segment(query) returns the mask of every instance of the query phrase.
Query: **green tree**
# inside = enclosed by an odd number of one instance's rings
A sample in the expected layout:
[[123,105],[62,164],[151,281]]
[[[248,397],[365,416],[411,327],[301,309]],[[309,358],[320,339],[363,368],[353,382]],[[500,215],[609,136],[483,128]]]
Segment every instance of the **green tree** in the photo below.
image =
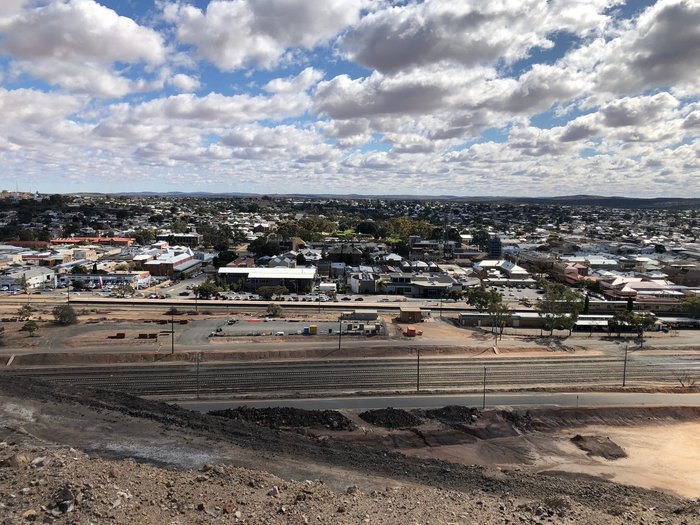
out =
[[545,283],[543,297],[538,302],[537,308],[539,316],[543,319],[543,328],[549,331],[551,336],[555,328],[568,329],[570,334],[584,306],[583,300],[580,294],[564,285],[559,283]]
[[267,306],[267,312],[270,317],[280,317],[282,313],[282,309],[279,304],[273,303],[269,303]]
[[219,294],[220,288],[216,284],[216,283],[209,279],[208,279],[200,285],[195,286],[191,289],[197,298],[202,299],[208,299]]
[[27,320],[24,324],[20,330],[25,331],[29,333],[29,337],[33,337],[34,333],[38,330],[38,325],[36,321],[32,320]]
[[140,245],[147,245],[151,243],[155,240],[156,236],[153,230],[141,228],[135,231],[134,236],[136,243]]
[[52,311],[56,324],[65,326],[74,324],[78,321],[76,312],[72,306],[68,305],[60,305],[55,307]]
[[287,293],[290,291],[286,287],[282,286],[262,286],[257,289],[257,293],[265,300],[270,300],[273,296],[278,295],[282,295]]
[[492,292],[489,303],[487,307],[487,312],[491,321],[491,325],[494,331],[502,338],[503,331],[512,318],[513,311],[509,309],[507,305],[503,303],[501,294],[497,292]]
[[189,230],[187,223],[180,219],[175,219],[177,220],[173,221],[170,228],[173,233],[187,233]]
[[84,265],[79,264],[74,266],[71,270],[71,274],[78,275],[84,275],[88,274],[88,270],[87,269]]
[[686,313],[691,317],[696,318],[700,318],[700,296],[685,297],[681,302],[683,310]]
[[473,235],[472,242],[473,244],[479,247],[480,250],[485,251],[488,247],[490,236],[488,232],[482,228],[481,228],[473,232],[472,237]]
[[469,288],[466,292],[466,299],[467,303],[475,307],[478,312],[485,312],[488,308],[489,304],[493,301],[493,291],[488,290],[482,283],[482,285]]
[[124,297],[130,296],[134,294],[135,290],[133,286],[129,284],[125,284],[123,285],[119,285],[113,288],[112,291],[119,296]]
[[639,338],[640,348],[644,343],[644,333],[652,328],[656,324],[657,320],[656,315],[650,312],[642,312],[633,315],[633,325],[637,332]]
[[281,252],[279,245],[275,243],[269,242],[263,237],[261,237],[249,243],[248,250],[253,253],[258,257],[269,256],[271,257],[280,254]]
[[30,305],[23,305],[18,309],[17,313],[17,317],[19,321],[26,321],[30,319],[34,310]]

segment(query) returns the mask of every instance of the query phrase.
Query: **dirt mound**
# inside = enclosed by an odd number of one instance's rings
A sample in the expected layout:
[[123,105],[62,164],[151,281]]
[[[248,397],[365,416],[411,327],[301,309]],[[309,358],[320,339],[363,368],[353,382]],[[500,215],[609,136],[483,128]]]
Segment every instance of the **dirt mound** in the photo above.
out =
[[[90,472],[99,472],[99,477],[91,480],[82,471],[70,470],[64,474],[71,483],[88,483],[102,490],[116,485],[145,490],[129,500],[168,513],[142,522],[165,523],[177,518],[189,523],[201,523],[207,508],[218,513],[229,502],[214,496],[211,488],[221,483],[219,479],[210,485],[199,475],[210,476],[208,472],[177,478],[175,470],[167,471],[174,477],[158,482],[157,487],[174,490],[161,494],[176,506],[166,506],[146,480],[144,471],[129,479],[110,478],[110,467],[98,465],[99,457],[117,458],[134,457],[151,464],[198,468],[209,462],[217,447],[234,457],[252,464],[302,474],[294,479],[343,476],[343,485],[348,475],[360,481],[371,478],[385,486],[399,484],[434,491],[435,497],[414,491],[400,502],[393,490],[388,490],[386,500],[368,494],[373,506],[355,505],[353,497],[302,496],[312,501],[329,502],[329,507],[302,509],[309,516],[322,516],[319,523],[358,522],[376,514],[386,524],[438,522],[513,523],[535,522],[535,514],[516,507],[523,500],[539,502],[554,495],[571,497],[573,523],[616,525],[633,521],[680,523],[680,519],[697,523],[695,510],[683,507],[687,502],[668,494],[617,484],[595,477],[552,472],[534,474],[520,471],[504,471],[473,465],[462,465],[436,459],[413,457],[383,449],[277,430],[244,421],[191,412],[180,407],[119,393],[8,377],[0,382],[0,462],[23,450],[2,450],[2,440],[44,440],[65,446],[87,447],[96,458],[85,463]],[[247,518],[255,507],[245,500],[249,491],[242,475],[232,473],[231,483],[223,487],[222,498],[235,494],[235,506],[243,506],[244,523],[305,523],[303,516],[290,517],[282,514],[296,512],[296,486],[288,493],[275,479],[279,492],[268,487],[259,489],[263,508],[276,513]],[[13,507],[0,510],[0,522],[9,511],[11,523],[19,523],[24,512],[48,509],[55,490],[65,486],[61,478],[45,475],[40,478],[52,482],[35,486],[24,474],[34,472],[33,467],[24,467],[6,492],[18,495]],[[98,511],[115,514],[126,508],[129,516],[109,521],[116,524],[131,523],[146,510],[142,506],[127,508],[122,497],[122,506]],[[624,506],[627,515],[612,520],[606,513],[614,505]],[[493,502],[496,516],[477,512],[487,500]],[[100,493],[95,501],[117,501],[118,493]],[[77,514],[72,519],[81,523],[106,521]],[[453,500],[459,503],[445,515],[436,514]],[[75,464],[68,460],[50,463],[61,467]],[[188,505],[181,516],[176,501]],[[31,465],[33,457],[47,455],[42,450],[27,459]],[[131,462],[127,473],[135,471],[139,464]],[[269,507],[270,501],[279,501],[279,506]],[[677,519],[675,511],[687,513]],[[22,488],[33,488],[25,496]]]
[[419,426],[423,421],[418,417],[407,411],[390,407],[385,409],[370,410],[359,414],[359,417],[370,424],[392,429]]
[[582,450],[586,451],[589,456],[598,456],[609,460],[613,460],[627,457],[626,452],[609,438],[600,436],[585,436],[578,434],[570,439],[576,446]]
[[255,408],[243,406],[236,408],[209,412],[210,415],[247,421],[273,428],[288,428],[292,427],[313,428],[326,428],[332,430],[351,430],[355,427],[352,422],[339,412],[331,410],[306,410],[288,407],[272,408]]
[[479,413],[478,409],[457,405],[449,405],[441,408],[415,411],[416,415],[431,419],[435,419],[445,424],[449,425],[466,424],[473,423],[477,420]]

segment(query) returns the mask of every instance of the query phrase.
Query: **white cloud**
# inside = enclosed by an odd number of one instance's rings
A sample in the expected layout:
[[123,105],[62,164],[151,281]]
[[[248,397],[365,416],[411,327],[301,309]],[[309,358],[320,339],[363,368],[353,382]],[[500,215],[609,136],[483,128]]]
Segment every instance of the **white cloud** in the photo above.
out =
[[19,13],[25,4],[29,3],[29,0],[3,0],[0,4],[0,18],[5,17],[13,16]]
[[[162,37],[154,30],[140,26],[133,21],[91,0],[71,0],[67,2],[54,1],[45,6],[27,9],[11,17],[0,19],[0,52],[8,55],[16,61],[12,67],[17,71],[25,72],[73,92],[86,93],[104,97],[120,97],[130,92],[153,88],[148,81],[130,79],[114,69],[115,63],[132,64],[142,63],[149,67],[159,66],[166,60],[166,50]],[[156,88],[163,84],[155,83]]]
[[174,75],[170,80],[170,83],[177,89],[182,92],[192,92],[196,91],[200,88],[201,84],[199,78],[184,74],[179,73]]
[[178,41],[195,47],[200,57],[227,71],[250,66],[270,68],[282,60],[287,52],[296,48],[311,49],[326,42],[343,29],[357,21],[362,3],[360,0],[325,0],[321,2],[310,2],[306,0],[236,0],[230,1],[212,0],[204,11],[190,5],[169,4],[164,7],[165,18],[176,25]]
[[690,90],[685,95],[700,93],[700,81],[697,73],[700,69],[700,3],[696,0],[661,0],[641,14],[636,24],[608,44],[604,58],[604,65],[599,69],[597,81],[602,89],[616,93],[634,93],[648,88],[680,85],[683,89]]
[[460,2],[449,0],[434,0],[429,2],[409,3],[402,5],[390,5],[367,15],[340,41],[347,57],[366,66],[388,74],[416,67],[445,62],[469,67],[495,64],[500,61],[510,64],[527,56],[533,47],[551,48],[554,44],[547,38],[552,31],[566,31],[581,35],[601,30],[608,21],[602,10],[617,2],[604,0],[567,0],[548,2],[538,0],[471,2]]
[[323,73],[317,70],[312,67],[308,67],[296,76],[285,78],[276,78],[267,83],[264,87],[265,91],[272,93],[286,93],[290,94],[306,91],[323,78]]

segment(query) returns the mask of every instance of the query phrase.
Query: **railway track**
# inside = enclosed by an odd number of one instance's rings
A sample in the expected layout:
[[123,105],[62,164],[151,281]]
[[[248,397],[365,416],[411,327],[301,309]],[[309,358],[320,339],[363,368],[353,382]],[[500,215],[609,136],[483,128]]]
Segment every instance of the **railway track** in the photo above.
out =
[[391,392],[398,391],[464,391],[484,389],[484,375],[487,389],[514,389],[538,387],[560,387],[621,386],[624,374],[626,386],[681,385],[680,381],[700,383],[700,360],[694,359],[647,357],[643,360],[629,360],[626,367],[623,359],[614,357],[587,358],[506,359],[420,359],[401,359],[311,361],[221,364],[193,364],[96,367],[37,368],[2,371],[0,377],[7,374],[39,378],[50,381],[121,391],[144,396],[243,395],[254,394],[283,395],[335,395],[344,393]]

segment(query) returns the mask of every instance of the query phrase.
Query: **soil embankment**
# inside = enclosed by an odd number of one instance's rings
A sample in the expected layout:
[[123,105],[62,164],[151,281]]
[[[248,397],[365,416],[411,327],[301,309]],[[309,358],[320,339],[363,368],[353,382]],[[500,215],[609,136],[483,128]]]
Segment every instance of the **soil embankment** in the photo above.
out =
[[[378,427],[360,429],[361,420],[354,414],[344,414],[358,426],[335,431],[322,424],[304,435],[282,431],[245,420],[191,412],[174,406],[117,393],[52,385],[21,379],[9,379],[0,383],[0,439],[6,443],[1,459],[30,450],[29,456],[50,455],[45,449],[59,445],[84,450],[104,459],[52,461],[51,474],[30,465],[4,473],[4,480],[21,496],[14,507],[4,507],[0,513],[15,522],[29,509],[41,514],[41,504],[50,512],[59,504],[50,499],[67,484],[77,502],[77,493],[84,494],[74,510],[73,521],[100,521],[95,515],[114,516],[113,523],[127,523],[121,508],[152,517],[151,522],[171,521],[176,515],[189,523],[211,518],[210,510],[226,523],[236,523],[238,510],[244,523],[305,523],[303,516],[322,515],[320,522],[362,522],[367,515],[374,522],[394,524],[418,521],[494,522],[545,521],[550,518],[567,523],[628,523],[630,519],[675,524],[700,522],[699,510],[692,503],[661,492],[621,485],[585,475],[556,472],[541,473],[482,465],[470,466],[428,457],[412,457],[382,447],[357,445],[344,435],[369,436],[375,433],[416,432],[473,429],[470,440],[486,442],[529,433],[499,412],[477,414],[477,421],[458,422],[450,425],[413,413],[422,426],[396,431]],[[230,470],[231,466],[264,470],[285,479],[323,479],[327,486],[297,500],[303,486],[260,472],[252,474]],[[187,470],[224,462],[222,479],[210,472],[197,474]],[[109,460],[129,458],[174,470],[114,462]],[[112,485],[128,488],[133,498],[105,493]],[[122,502],[111,510],[101,505],[114,497]],[[224,513],[230,494],[236,494],[236,503]],[[326,489],[345,490],[349,485],[358,485],[345,494],[332,493]],[[279,422],[285,425],[290,421],[284,416]],[[52,481],[47,484],[38,483],[39,478]],[[24,494],[22,487],[35,487]]]

